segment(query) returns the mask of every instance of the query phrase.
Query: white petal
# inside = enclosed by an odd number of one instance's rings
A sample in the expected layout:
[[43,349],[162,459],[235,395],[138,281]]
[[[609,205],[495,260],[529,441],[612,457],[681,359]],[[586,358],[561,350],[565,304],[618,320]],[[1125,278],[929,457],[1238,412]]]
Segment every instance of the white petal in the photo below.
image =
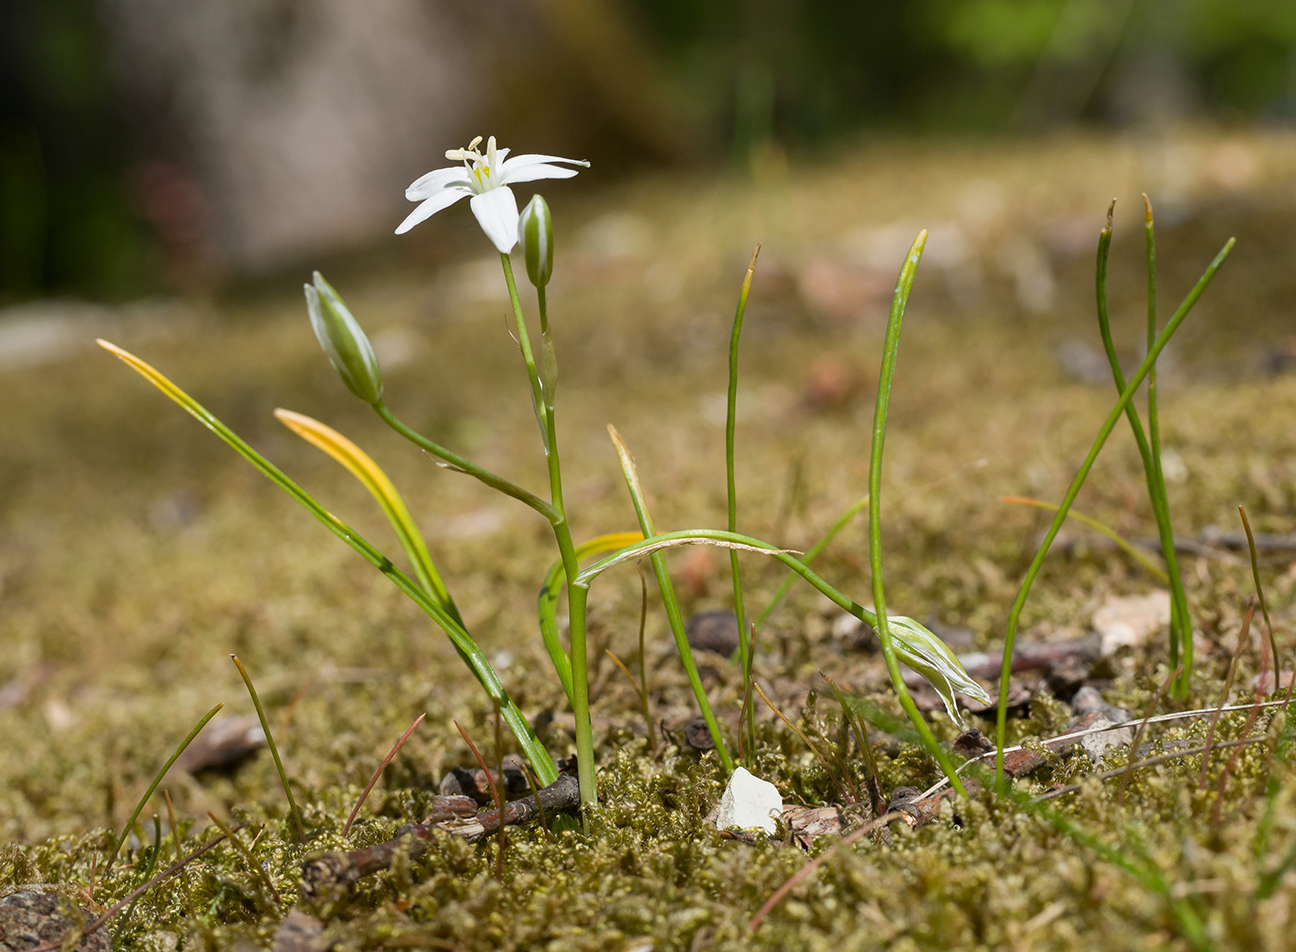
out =
[[411,201],[421,201],[429,197],[436,192],[451,184],[467,184],[467,170],[461,166],[434,170],[422,176],[410,185],[405,192],[405,197]]
[[556,165],[544,164],[536,164],[518,169],[509,169],[502,181],[506,184],[513,184],[529,182],[545,179],[565,179],[573,177],[578,174],[578,170],[562,168]]
[[404,234],[420,223],[439,211],[445,209],[472,192],[466,187],[451,186],[441,190],[425,200],[409,214],[396,230],[397,235]]
[[517,234],[519,215],[515,197],[508,187],[498,187],[472,197],[470,205],[473,212],[486,235],[503,255],[509,253],[517,242]]
[[506,172],[511,169],[520,169],[527,166],[550,163],[564,163],[588,168],[590,163],[586,160],[576,160],[553,155],[535,154],[523,154],[501,162],[501,171]]

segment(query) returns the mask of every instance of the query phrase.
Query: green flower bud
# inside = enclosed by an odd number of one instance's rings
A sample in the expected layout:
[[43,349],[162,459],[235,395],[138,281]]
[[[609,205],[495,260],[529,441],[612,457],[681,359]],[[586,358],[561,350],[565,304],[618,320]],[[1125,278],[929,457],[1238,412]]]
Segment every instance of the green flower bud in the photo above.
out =
[[532,284],[538,288],[546,287],[552,277],[553,263],[553,238],[552,219],[548,205],[538,193],[531,200],[520,214],[518,228],[518,237],[525,259],[528,276]]
[[961,727],[964,722],[954,697],[955,691],[989,704],[990,698],[983,688],[968,675],[957,658],[945,643],[925,627],[906,616],[888,615],[888,627],[898,659],[928,680],[940,695],[950,716]]
[[310,320],[315,334],[328,359],[352,393],[369,404],[376,404],[382,397],[382,384],[381,371],[374,351],[367,337],[336,291],[316,271],[313,275],[313,283],[304,286]]

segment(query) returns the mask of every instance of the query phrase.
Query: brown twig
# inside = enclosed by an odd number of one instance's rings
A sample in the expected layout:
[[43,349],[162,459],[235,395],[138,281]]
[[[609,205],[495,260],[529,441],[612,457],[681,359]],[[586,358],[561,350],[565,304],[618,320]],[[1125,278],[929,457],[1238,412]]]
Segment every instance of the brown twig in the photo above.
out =
[[[120,900],[87,926],[82,935],[83,937],[96,931],[123,909],[146,891],[181,871],[185,866],[223,841],[227,838],[225,834],[221,834],[167,869],[149,880]],[[65,936],[27,950],[25,952],[51,952],[62,947]],[[232,828],[230,832],[237,832],[248,826],[250,821],[246,821]]]
[[[301,888],[303,896],[311,898],[323,895],[336,888],[345,887],[374,872],[390,867],[399,854],[415,860],[428,850],[438,831],[458,836],[470,842],[476,842],[496,832],[501,824],[501,812],[494,809],[477,814],[475,800],[462,796],[434,798],[434,812],[426,823],[403,826],[393,840],[351,852],[326,854],[303,862]],[[541,789],[537,795],[510,802],[505,805],[502,818],[503,825],[515,825],[537,819],[542,809],[547,816],[563,813],[575,815],[581,810],[578,778],[564,774],[553,783]]]
[[[479,764],[489,784],[492,796],[498,812],[503,813],[503,802],[497,781],[487,766],[485,761],[475,744],[461,725],[455,720],[455,726],[463,738]],[[502,884],[503,878],[504,855],[506,842],[505,824],[501,823],[498,830],[499,840],[496,869],[497,881]]]
[[1212,745],[1217,726],[1234,680],[1242,651],[1249,638],[1249,629],[1252,621],[1255,605],[1253,601],[1248,606],[1238,638],[1238,642],[1231,660],[1222,691],[1219,704],[1209,723],[1199,778],[1199,788],[1204,787],[1206,783],[1210,749]]
[[1133,758],[1151,717],[1171,684],[1175,683],[1183,669],[1183,665],[1179,665],[1165,680],[1160,686],[1147,707],[1144,716],[1137,729],[1130,747],[1129,760],[1118,789],[1117,802],[1118,806],[1123,806]]
[[403,745],[426,716],[425,712],[415,720],[407,730],[396,742],[375,772],[351,812],[342,831],[344,837],[348,835],[361,807],[387,767]]

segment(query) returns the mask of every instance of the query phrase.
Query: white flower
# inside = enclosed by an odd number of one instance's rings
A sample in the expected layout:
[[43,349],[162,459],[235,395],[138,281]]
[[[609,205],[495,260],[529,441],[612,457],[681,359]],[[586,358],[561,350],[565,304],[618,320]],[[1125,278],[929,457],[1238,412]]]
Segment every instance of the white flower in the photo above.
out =
[[421,203],[396,229],[396,234],[403,234],[432,215],[450,206],[466,196],[471,196],[471,208],[484,232],[501,253],[508,254],[517,242],[519,214],[515,197],[509,185],[546,179],[574,178],[578,170],[562,167],[552,163],[563,163],[589,168],[589,162],[548,155],[528,154],[507,158],[509,149],[497,148],[494,136],[488,138],[485,156],[476,148],[482,140],[479,135],[466,148],[446,151],[446,158],[463,164],[432,171],[419,178],[406,189],[406,199]]

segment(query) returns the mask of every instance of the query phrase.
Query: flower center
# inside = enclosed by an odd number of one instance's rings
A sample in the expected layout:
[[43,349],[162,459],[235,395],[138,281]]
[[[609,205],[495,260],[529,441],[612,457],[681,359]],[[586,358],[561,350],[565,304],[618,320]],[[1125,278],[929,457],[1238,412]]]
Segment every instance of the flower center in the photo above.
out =
[[447,159],[454,161],[462,161],[467,171],[472,174],[468,185],[478,194],[498,187],[492,173],[498,171],[497,150],[495,136],[487,138],[487,148],[484,156],[478,148],[483,136],[477,136],[465,148],[448,150],[445,154]]

